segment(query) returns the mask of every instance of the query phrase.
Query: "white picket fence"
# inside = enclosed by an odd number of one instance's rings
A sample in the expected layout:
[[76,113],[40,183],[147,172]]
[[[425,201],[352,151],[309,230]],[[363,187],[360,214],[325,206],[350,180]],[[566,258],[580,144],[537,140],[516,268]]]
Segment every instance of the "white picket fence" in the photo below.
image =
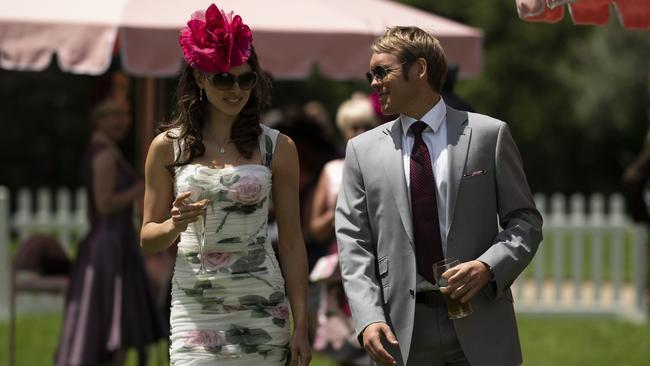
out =
[[[73,194],[69,189],[61,188],[56,191],[56,202],[54,202],[51,191],[46,188],[41,188],[36,191],[36,205],[34,205],[32,192],[28,189],[19,189],[17,199],[17,209],[9,221],[13,230],[17,233],[17,239],[21,242],[34,233],[48,233],[56,236],[66,252],[71,255],[75,241],[87,232],[89,226],[87,218],[87,192],[81,187],[74,192],[74,203]],[[55,203],[56,210],[52,208]]]
[[513,286],[516,310],[520,312],[546,314],[604,314],[622,317],[635,322],[646,322],[648,314],[648,300],[646,291],[647,269],[647,230],[645,226],[635,225],[625,214],[623,197],[619,194],[612,195],[607,199],[603,195],[595,194],[586,199],[583,195],[575,194],[567,200],[565,196],[556,193],[548,199],[539,193],[535,198],[536,204],[544,217],[544,239],[532,263],[517,280]]
[[[646,228],[633,224],[625,215],[623,197],[617,193],[607,198],[596,193],[588,198],[578,194],[571,196],[568,200],[565,196],[557,194],[548,198],[538,193],[535,198],[538,207],[544,216],[544,239],[533,262],[513,286],[516,310],[521,313],[558,314],[602,314],[618,316],[637,322],[647,321],[648,307],[646,290],[647,256]],[[35,200],[31,190],[22,189],[17,192],[17,208],[14,213],[9,212],[9,191],[0,185],[0,321],[7,316],[9,272],[9,248],[10,238],[21,241],[34,233],[49,233],[57,237],[70,254],[76,242],[88,229],[86,214],[87,197],[84,189],[77,189],[74,193],[66,189],[58,189],[54,200],[52,191],[44,188],[36,191]]]
[[[10,261],[10,244],[13,239],[20,243],[32,234],[39,233],[46,233],[57,237],[68,255],[72,255],[74,244],[87,232],[89,225],[86,214],[87,198],[86,190],[80,188],[73,192],[65,188],[57,189],[54,199],[52,190],[43,187],[34,192],[25,188],[18,190],[17,195],[16,210],[11,214],[10,209],[10,192],[6,187],[0,186],[0,321],[7,320],[9,312]],[[27,294],[19,296],[17,308],[19,312],[37,312],[45,310],[61,310],[63,302],[63,297],[47,294]]]

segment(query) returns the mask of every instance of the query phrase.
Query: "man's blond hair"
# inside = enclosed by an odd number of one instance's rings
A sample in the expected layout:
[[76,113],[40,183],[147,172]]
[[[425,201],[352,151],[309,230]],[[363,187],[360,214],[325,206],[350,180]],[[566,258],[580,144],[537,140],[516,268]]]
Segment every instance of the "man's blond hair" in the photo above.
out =
[[412,26],[396,26],[390,28],[381,36],[374,41],[371,48],[374,53],[387,53],[395,55],[402,63],[402,69],[405,80],[408,80],[408,71],[415,61],[422,57],[427,63],[427,73],[429,83],[433,90],[440,93],[446,78],[447,70],[447,60],[443,49],[439,42],[434,36],[418,27]]

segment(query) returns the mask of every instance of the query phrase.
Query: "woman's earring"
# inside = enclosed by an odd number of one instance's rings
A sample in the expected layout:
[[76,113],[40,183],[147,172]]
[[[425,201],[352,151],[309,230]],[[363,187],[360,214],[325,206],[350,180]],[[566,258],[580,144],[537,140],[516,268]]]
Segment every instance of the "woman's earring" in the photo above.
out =
[[201,103],[203,100],[203,89],[200,89],[200,93],[198,94],[200,94],[200,98],[199,99]]

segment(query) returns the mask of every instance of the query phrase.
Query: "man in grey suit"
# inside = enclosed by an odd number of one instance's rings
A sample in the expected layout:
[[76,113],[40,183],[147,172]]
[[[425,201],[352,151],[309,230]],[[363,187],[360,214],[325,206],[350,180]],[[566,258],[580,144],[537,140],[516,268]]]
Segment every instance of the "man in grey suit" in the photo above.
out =
[[[506,123],[483,115],[455,110],[445,104],[440,95],[447,68],[445,55],[438,41],[428,33],[416,27],[393,27],[373,43],[368,78],[373,89],[379,93],[383,113],[400,115],[396,119],[348,141],[341,188],[338,199],[335,221],[343,282],[351,307],[358,338],[373,359],[379,364],[418,365],[518,365],[522,360],[510,286],[532,259],[542,238],[542,217],[535,207],[525,176],[520,156]],[[462,264],[446,273],[453,296],[471,304],[474,312],[463,319],[450,320],[440,293],[432,278],[431,263],[444,258],[458,258]]]

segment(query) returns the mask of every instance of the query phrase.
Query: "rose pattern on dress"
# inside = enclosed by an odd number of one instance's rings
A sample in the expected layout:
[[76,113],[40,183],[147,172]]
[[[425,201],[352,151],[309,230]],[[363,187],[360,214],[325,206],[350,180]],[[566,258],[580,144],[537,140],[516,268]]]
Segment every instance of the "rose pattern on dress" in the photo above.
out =
[[188,348],[203,348],[212,352],[219,352],[221,348],[225,343],[225,337],[217,331],[195,330],[187,333],[185,339],[184,346]]
[[204,254],[204,263],[208,270],[214,271],[223,268],[228,268],[238,261],[240,257],[238,254],[229,252],[207,251]]
[[244,205],[253,205],[259,203],[262,197],[262,182],[259,176],[252,175],[243,175],[230,187],[228,197],[234,202]]
[[277,327],[283,328],[286,326],[289,316],[289,309],[285,302],[282,304],[278,305],[269,309],[268,310],[272,317],[273,317],[272,321]]
[[283,305],[279,305],[271,308],[269,309],[269,313],[275,318],[286,320],[289,318],[289,311],[288,307],[284,303]]
[[215,193],[214,188],[216,182],[218,181],[216,175],[217,172],[207,167],[200,166],[195,169],[194,174],[189,177],[186,183],[178,187],[178,194],[189,192],[191,193],[189,199],[191,202],[195,202],[206,199],[209,201],[209,206],[212,207]]

